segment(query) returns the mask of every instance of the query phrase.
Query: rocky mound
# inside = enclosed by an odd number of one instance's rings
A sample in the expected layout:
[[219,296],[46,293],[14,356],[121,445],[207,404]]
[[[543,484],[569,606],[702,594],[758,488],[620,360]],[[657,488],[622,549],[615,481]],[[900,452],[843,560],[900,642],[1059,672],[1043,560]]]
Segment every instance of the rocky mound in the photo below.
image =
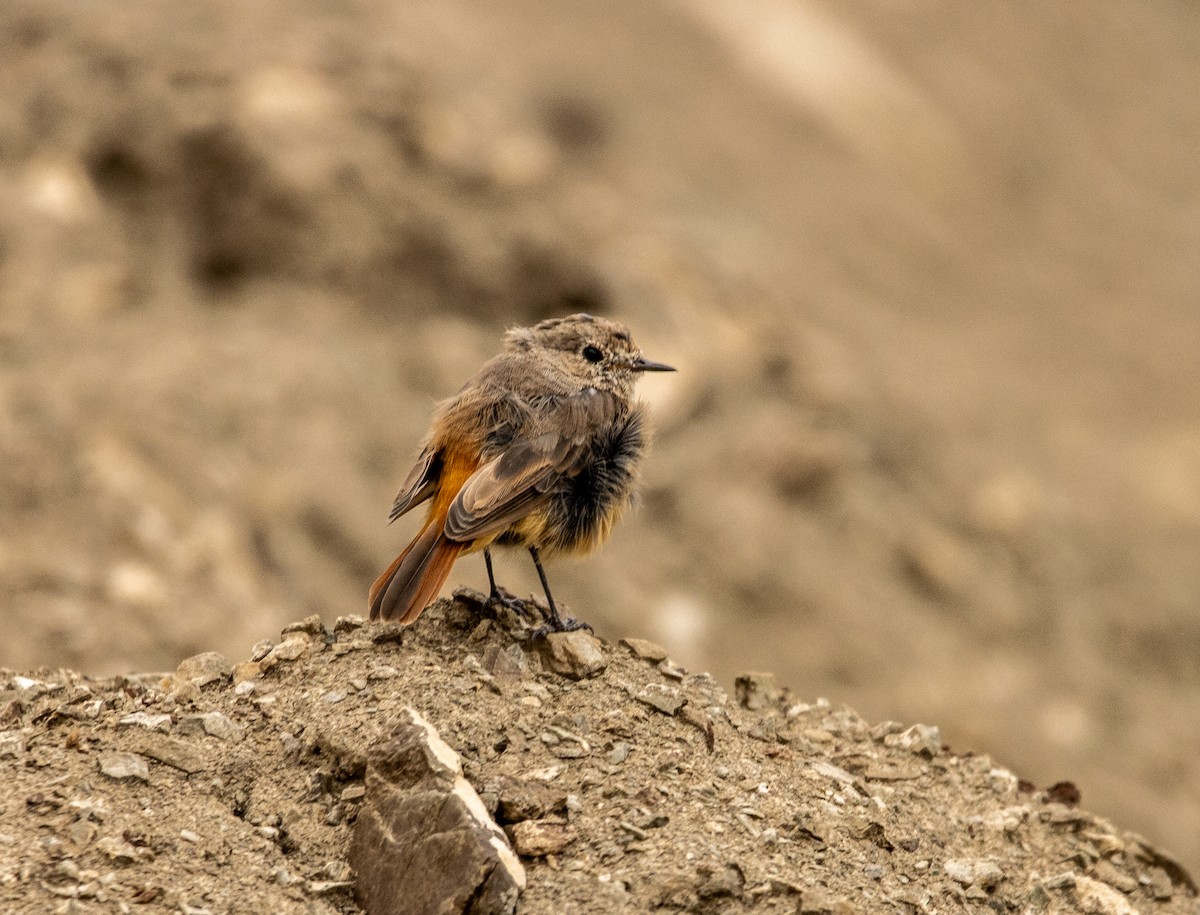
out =
[[259,644],[251,660],[232,666],[216,653],[189,658],[172,674],[95,680],[62,670],[3,676],[0,717],[0,909],[6,912],[410,912],[449,898],[448,911],[505,911],[517,898],[520,912],[998,912],[1197,913],[1196,886],[1182,868],[1138,837],[1080,809],[1071,785],[1039,792],[987,757],[944,747],[934,726],[868,722],[824,700],[802,701],[761,674],[741,677],[734,702],[709,675],[686,672],[650,642],[603,643],[582,631],[531,640],[528,623],[505,610],[496,618],[475,593],[463,590],[405,630],[343,617],[329,630],[315,617],[285,629],[279,642]]

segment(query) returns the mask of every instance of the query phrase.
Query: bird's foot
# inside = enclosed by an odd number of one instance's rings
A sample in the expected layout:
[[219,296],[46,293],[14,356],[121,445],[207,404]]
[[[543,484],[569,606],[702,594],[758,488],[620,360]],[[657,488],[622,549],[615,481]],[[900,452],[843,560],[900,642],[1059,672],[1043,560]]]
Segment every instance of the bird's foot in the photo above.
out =
[[502,587],[497,587],[488,595],[486,603],[489,607],[506,609],[528,625],[532,624],[535,620],[542,620],[541,624],[527,630],[529,640],[536,640],[556,632],[569,632],[583,630],[594,632],[593,627],[589,623],[567,616],[560,615],[554,607],[549,607],[533,598],[523,600]]
[[532,631],[530,639],[537,640],[556,632],[569,632],[585,630],[594,635],[594,630],[591,624],[568,616],[564,616],[551,612],[547,617],[546,622]]
[[[502,587],[496,587],[488,596],[487,605],[506,608],[524,619],[529,619],[531,612],[530,603],[517,597]],[[534,608],[541,610],[535,603]]]

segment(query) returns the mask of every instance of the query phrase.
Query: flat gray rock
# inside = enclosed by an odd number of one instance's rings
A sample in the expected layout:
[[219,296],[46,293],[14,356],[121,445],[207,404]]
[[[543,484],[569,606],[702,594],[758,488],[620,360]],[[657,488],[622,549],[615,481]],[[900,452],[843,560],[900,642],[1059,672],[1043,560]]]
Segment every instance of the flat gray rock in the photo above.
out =
[[134,778],[149,782],[149,771],[148,766],[144,758],[134,753],[122,752],[101,754],[98,761],[98,766],[103,774],[115,780],[122,780]]
[[460,758],[416,711],[407,707],[392,732],[369,751],[366,778],[366,795],[352,834],[349,862],[356,876],[355,895],[362,907],[373,915],[423,915],[429,913],[476,915],[511,915],[525,886],[525,872],[503,832],[490,817],[476,792],[463,776]]

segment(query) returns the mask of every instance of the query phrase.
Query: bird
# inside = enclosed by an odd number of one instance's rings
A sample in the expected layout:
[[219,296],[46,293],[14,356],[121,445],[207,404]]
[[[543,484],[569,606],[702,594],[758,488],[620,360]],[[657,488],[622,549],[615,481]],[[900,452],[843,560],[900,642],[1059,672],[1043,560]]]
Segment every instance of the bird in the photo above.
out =
[[482,551],[490,585],[489,602],[499,601],[517,609],[520,603],[497,587],[492,560],[492,547],[526,548],[531,556],[547,599],[547,622],[539,631],[567,631],[591,627],[559,614],[541,561],[558,555],[585,554],[601,544],[632,502],[648,440],[645,406],[633,394],[642,373],[676,371],[672,366],[646,359],[623,323],[581,312],[506,331],[503,352],[489,360],[456,394],[438,404],[418,457],[392,504],[389,523],[428,501],[426,517],[414,539],[372,584],[368,597],[370,619],[412,624],[436,597],[460,555]]

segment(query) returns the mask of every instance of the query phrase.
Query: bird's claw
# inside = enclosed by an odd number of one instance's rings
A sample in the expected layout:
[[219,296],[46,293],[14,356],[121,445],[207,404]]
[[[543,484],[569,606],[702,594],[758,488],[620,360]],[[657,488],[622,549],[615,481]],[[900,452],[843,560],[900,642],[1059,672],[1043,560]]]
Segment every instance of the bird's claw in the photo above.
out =
[[551,619],[531,632],[531,639],[535,640],[543,638],[552,633],[585,630],[594,635],[594,630],[591,624],[571,617],[559,617]]
[[497,587],[487,596],[487,605],[495,607],[503,607],[527,622],[539,617],[543,620],[542,624],[530,630],[528,638],[532,640],[540,639],[552,633],[584,630],[594,634],[594,630],[591,624],[568,616],[562,616],[534,599],[524,600],[501,587]]
[[487,605],[497,605],[505,608],[527,619],[530,614],[528,602],[522,600],[503,588],[498,587],[489,594],[487,600]]

